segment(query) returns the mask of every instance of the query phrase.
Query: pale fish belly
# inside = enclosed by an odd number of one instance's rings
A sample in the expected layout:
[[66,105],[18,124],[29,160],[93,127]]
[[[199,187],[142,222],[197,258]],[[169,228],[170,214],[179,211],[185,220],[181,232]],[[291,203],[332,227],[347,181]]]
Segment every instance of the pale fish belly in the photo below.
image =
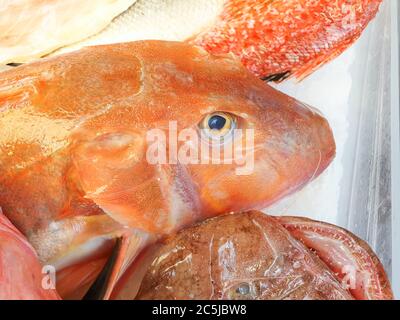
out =
[[129,8],[137,0],[44,0],[40,1],[34,0],[5,0],[0,2],[0,65],[10,63],[22,63],[31,61],[64,46],[83,40],[103,30],[117,16]]
[[122,14],[116,18],[107,28],[98,34],[88,39],[70,46],[58,50],[55,54],[77,50],[85,46],[104,44],[108,44],[141,40],[158,40],[181,41],[185,40],[209,27],[215,21],[222,11],[224,6],[225,0],[137,0],[135,4]]

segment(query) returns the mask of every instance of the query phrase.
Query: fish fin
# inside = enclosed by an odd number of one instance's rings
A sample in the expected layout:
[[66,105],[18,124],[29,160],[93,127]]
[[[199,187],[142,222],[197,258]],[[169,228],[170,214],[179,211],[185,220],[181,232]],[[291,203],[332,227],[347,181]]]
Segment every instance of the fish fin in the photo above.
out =
[[281,82],[291,77],[291,71],[287,71],[285,72],[274,74],[267,76],[260,79],[267,82]]
[[63,299],[77,299],[81,298],[103,266],[111,250],[113,243],[113,239],[119,235],[123,227],[106,215],[85,216],[78,216],[58,221],[53,221],[51,226],[31,232],[29,240],[32,245],[36,248],[40,261],[47,265],[54,267],[57,272],[56,290]]
[[43,267],[40,263],[36,253],[25,237],[21,234],[2,212],[0,207],[0,300],[56,300],[61,299],[54,288],[54,281],[50,275],[46,276]]
[[139,292],[142,281],[145,276],[148,269],[151,264],[156,256],[162,243],[158,242],[148,246],[143,250],[142,250],[138,256],[125,272],[117,283],[114,289],[110,298],[112,300],[134,300]]
[[390,284],[383,267],[378,258],[366,242],[344,229],[327,223],[319,222],[304,218],[292,217],[277,217],[277,220],[296,238],[301,241],[309,248],[316,252],[320,259],[325,262],[343,284],[347,286],[351,294],[358,300],[384,300],[393,299],[393,295]]
[[107,257],[105,256],[93,260],[88,262],[79,263],[63,269],[57,272],[57,291],[62,298],[68,300],[81,300],[85,295],[105,265],[107,261]]
[[[126,232],[125,228],[106,215],[85,216],[78,216],[53,223],[51,231],[47,229],[44,233],[44,237],[34,238],[35,242],[39,247],[45,240],[48,241],[53,245],[61,249],[59,253],[56,252],[50,259],[57,268],[57,289],[60,295],[65,299],[81,299],[93,283],[105,265],[108,257],[112,251],[115,243],[115,239],[119,237]],[[41,250],[47,253],[46,247]],[[64,240],[58,242],[60,238]]]
[[121,277],[143,248],[146,241],[147,237],[135,232],[127,232],[117,239],[111,254],[99,275],[86,294],[84,298],[86,300],[108,300],[116,284]]
[[168,228],[173,227],[166,211],[172,191],[170,187],[176,179],[174,169],[168,164],[153,165],[147,159],[146,135],[145,131],[113,129],[106,128],[107,132],[97,135],[92,140],[87,136],[72,150],[72,157],[79,181],[86,198],[91,200],[108,215],[122,225],[152,233],[168,232]]
[[292,74],[284,79],[285,80],[290,78],[294,76],[299,83],[321,67],[330,62],[339,56],[347,49],[358,39],[360,35],[358,35],[357,38],[347,42],[345,42],[333,51],[328,54],[320,56],[304,65],[294,70]]
[[12,67],[17,67],[23,65],[23,63],[10,63],[6,65]]
[[[106,256],[110,250],[112,240],[116,238],[123,230],[122,226],[105,214],[100,215],[88,216],[79,216],[59,221],[53,221],[51,225],[45,228],[37,230],[31,234],[29,239],[31,244],[36,248],[41,261],[54,265],[59,271],[66,267],[86,261],[89,256],[91,260],[100,256]],[[95,255],[92,254],[95,250]]]
[[83,298],[85,300],[105,300],[107,296],[107,292],[109,291],[109,287],[112,283],[115,276],[115,268],[118,263],[119,257],[121,251],[122,243],[122,238],[117,238],[115,245],[110,256],[107,261],[102,270]]

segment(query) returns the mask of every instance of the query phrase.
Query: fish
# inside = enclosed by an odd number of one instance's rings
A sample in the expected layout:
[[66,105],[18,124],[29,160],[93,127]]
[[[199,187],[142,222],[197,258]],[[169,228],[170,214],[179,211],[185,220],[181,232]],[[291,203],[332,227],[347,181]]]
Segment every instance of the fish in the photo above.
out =
[[94,1],[62,0],[1,0],[0,5],[0,64],[17,63],[24,63],[43,56],[63,46],[83,40],[103,30],[117,16],[134,4],[136,0],[98,0]]
[[112,299],[163,300],[337,300],[390,300],[394,299],[389,280],[377,256],[365,242],[346,230],[333,225],[300,217],[273,217],[256,210],[242,213],[230,214],[216,217],[180,231],[166,238],[154,250],[147,252],[147,259],[141,258],[141,263],[147,262],[137,295],[132,284],[139,273],[132,273],[130,269],[117,285]]
[[281,81],[294,77],[300,81],[342,53],[358,39],[368,24],[376,15],[383,0],[340,0],[336,1],[324,0],[267,0],[263,1],[253,0],[233,0],[227,4],[215,25],[211,28],[190,39],[192,43],[202,46],[211,53],[220,53],[231,52],[239,56],[245,66],[256,75],[268,81]]
[[151,243],[195,222],[228,212],[261,209],[298,190],[320,175],[334,159],[336,147],[332,131],[326,119],[317,110],[278,91],[251,74],[234,55],[212,55],[199,47],[181,42],[147,41],[91,47],[17,67],[0,73],[0,204],[5,215],[33,246],[42,264],[55,266],[57,273],[57,290],[62,297],[82,297],[103,268],[118,239],[122,239],[105,296],[110,296],[113,286],[133,260]]
[[60,298],[53,286],[50,276],[47,275],[46,270],[40,263],[36,253],[25,237],[20,233],[4,215],[0,207],[0,281],[0,300],[59,300]]
[[[40,46],[35,39],[35,48],[48,47],[53,50],[55,45],[49,45],[53,39],[61,49],[51,54],[57,54],[79,49],[85,46],[142,40],[159,40],[182,41],[201,46],[209,52],[215,54],[232,53],[239,57],[244,65],[257,76],[268,81],[282,81],[292,77],[301,80],[342,53],[358,39],[368,24],[377,14],[382,0],[341,0],[335,1],[321,0],[192,0],[137,0],[127,10],[117,17],[104,29],[77,43],[71,42],[69,37],[82,38],[88,34],[90,30],[65,23],[63,27],[65,34],[48,38],[41,29],[44,18],[40,17],[33,19],[29,16],[29,21],[20,17],[23,30],[28,30],[36,38],[42,39]],[[37,57],[38,53],[24,50],[24,39],[19,43],[14,44],[11,38],[0,50],[3,54],[0,58],[0,63],[9,62],[23,62]],[[18,25],[9,26],[9,20],[26,12],[19,8],[9,7],[0,16],[0,25],[6,25],[15,34],[23,33]],[[58,0],[66,9],[61,12],[62,16],[72,16],[77,23],[87,22],[87,16],[75,9],[80,7],[69,1]],[[29,7],[30,12],[41,12],[44,0]],[[19,45],[25,55],[22,59],[13,53],[13,47]],[[87,6],[92,7],[94,1],[79,1]],[[104,18],[101,14],[97,14],[93,21]],[[102,13],[109,17],[109,10],[101,10]],[[100,11],[104,4],[93,6]],[[31,0],[19,0],[23,3]],[[66,10],[69,6],[74,10]]]

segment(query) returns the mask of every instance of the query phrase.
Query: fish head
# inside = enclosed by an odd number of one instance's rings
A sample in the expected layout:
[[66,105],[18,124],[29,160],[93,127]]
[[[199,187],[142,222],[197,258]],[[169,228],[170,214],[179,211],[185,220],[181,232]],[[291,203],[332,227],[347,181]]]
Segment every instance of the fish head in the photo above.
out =
[[[203,212],[212,216],[225,212],[235,212],[257,208],[261,209],[300,189],[320,175],[332,161],[335,155],[335,144],[332,132],[326,119],[316,110],[276,90],[257,79],[247,79],[243,82],[233,81],[230,88],[211,104],[204,108],[197,126],[208,139],[200,139],[201,151],[210,147],[210,155],[206,154],[203,165],[190,165],[190,172],[199,194],[203,208]],[[220,121],[221,130],[211,130],[218,125],[217,121]]]
[[[333,159],[335,152],[334,138],[327,122],[317,111],[274,89],[255,77],[233,55],[211,55],[200,48],[183,43],[156,41],[143,41],[112,47],[115,55],[129,55],[138,68],[136,94],[132,97],[120,100],[102,114],[85,122],[74,136],[73,158],[86,196],[123,224],[137,227],[147,231],[163,233],[204,218],[232,211],[261,208],[297,190],[319,175]],[[99,51],[111,47],[97,47]]]

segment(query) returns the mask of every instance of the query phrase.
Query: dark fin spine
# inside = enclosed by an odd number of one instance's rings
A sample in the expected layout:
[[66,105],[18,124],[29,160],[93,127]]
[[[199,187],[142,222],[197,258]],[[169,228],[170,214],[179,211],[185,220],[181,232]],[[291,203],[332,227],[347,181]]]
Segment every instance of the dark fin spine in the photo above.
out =
[[270,75],[262,78],[263,81],[270,82],[281,82],[287,79],[291,76],[291,71],[286,71],[286,72],[275,74]]
[[23,65],[23,63],[10,63],[6,65],[12,67],[17,67]]
[[103,268],[99,275],[86,294],[82,300],[104,300],[106,295],[107,290],[111,279],[115,264],[117,262],[122,245],[123,239],[118,237],[111,254],[107,262]]

